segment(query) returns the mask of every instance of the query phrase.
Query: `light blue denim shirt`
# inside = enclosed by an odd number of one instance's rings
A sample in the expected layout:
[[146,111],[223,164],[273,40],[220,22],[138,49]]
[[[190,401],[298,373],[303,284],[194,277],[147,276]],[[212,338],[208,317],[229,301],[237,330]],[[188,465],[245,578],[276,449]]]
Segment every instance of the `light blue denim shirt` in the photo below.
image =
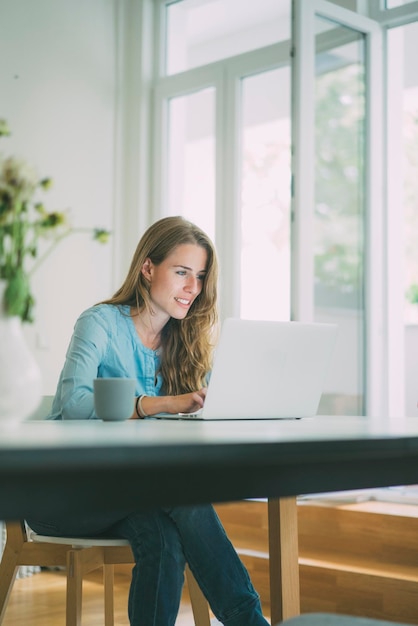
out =
[[77,320],[67,353],[65,363],[60,376],[50,415],[46,419],[95,419],[93,389],[93,378],[108,377],[127,377],[136,379],[136,396],[143,394],[150,396],[161,395],[162,378],[157,374],[160,363],[158,353],[144,346],[138,336],[130,312],[130,306],[101,304],[92,307],[83,312]]

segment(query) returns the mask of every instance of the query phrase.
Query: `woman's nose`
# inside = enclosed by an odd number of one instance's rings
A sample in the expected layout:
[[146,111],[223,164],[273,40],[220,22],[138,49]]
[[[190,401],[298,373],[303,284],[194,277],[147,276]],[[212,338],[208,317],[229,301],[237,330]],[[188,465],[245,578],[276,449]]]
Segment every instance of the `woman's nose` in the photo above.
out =
[[192,293],[196,293],[198,290],[198,282],[197,278],[193,276],[189,276],[186,286],[187,291],[191,292]]

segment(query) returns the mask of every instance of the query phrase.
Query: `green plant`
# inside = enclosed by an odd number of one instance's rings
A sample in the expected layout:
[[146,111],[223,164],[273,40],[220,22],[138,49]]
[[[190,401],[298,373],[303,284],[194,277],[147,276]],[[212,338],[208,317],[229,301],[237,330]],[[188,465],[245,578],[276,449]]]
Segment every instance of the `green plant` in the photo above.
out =
[[410,285],[406,291],[406,297],[409,302],[413,304],[417,304],[418,302],[418,284],[414,283]]
[[[53,181],[49,178],[38,178],[36,172],[28,163],[13,156],[5,158],[0,156],[0,279],[5,280],[4,304],[6,312],[11,315],[18,316],[24,321],[32,322],[34,301],[30,285],[30,278],[33,273],[62,239],[73,233],[80,232],[91,232],[95,240],[101,243],[107,243],[110,233],[104,229],[87,229],[73,228],[69,222],[66,212],[53,211],[49,213],[38,196],[51,187]],[[6,120],[0,119],[0,138],[11,135]],[[39,254],[40,240],[45,240],[47,247]]]

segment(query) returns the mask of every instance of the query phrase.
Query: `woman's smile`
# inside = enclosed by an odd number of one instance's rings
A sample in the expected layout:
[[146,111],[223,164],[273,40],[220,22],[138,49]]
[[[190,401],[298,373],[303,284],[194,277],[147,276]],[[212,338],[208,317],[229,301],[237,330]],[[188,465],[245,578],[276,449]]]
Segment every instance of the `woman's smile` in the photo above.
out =
[[180,304],[189,307],[191,303],[191,300],[187,300],[183,298],[181,298],[175,297],[175,300]]

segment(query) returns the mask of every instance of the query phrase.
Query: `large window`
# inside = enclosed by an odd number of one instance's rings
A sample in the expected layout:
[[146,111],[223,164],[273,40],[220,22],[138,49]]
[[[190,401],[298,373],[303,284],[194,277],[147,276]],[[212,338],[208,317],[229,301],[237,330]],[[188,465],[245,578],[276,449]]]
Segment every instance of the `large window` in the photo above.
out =
[[[304,65],[312,64],[313,88],[311,101],[296,103],[300,110],[294,113],[291,26],[292,0],[259,0],[255,3],[238,0],[157,0],[149,3],[160,8],[153,49],[158,55],[153,85],[152,116],[154,120],[151,217],[180,213],[202,226],[215,240],[221,263],[220,303],[222,316],[280,320],[295,318],[337,322],[339,328],[338,345],[320,411],[338,414],[365,413],[372,409],[404,412],[403,395],[396,392],[403,384],[404,351],[399,329],[418,326],[418,257],[415,244],[418,226],[416,169],[418,148],[418,85],[413,61],[416,57],[417,25],[418,3],[392,2],[369,3],[370,17],[346,12],[341,6],[353,7],[353,2],[317,3],[334,9],[315,18],[313,29],[316,46]],[[313,194],[304,194],[301,207],[294,199],[299,166],[294,163],[295,142],[291,140],[296,117],[308,113],[315,146],[312,177],[302,182]],[[376,79],[386,80],[389,65],[399,69],[386,99],[382,91],[377,118],[371,114],[371,95],[376,107]],[[375,29],[388,37],[388,51],[380,50],[380,62],[387,61],[388,67],[369,66],[376,47],[367,38]],[[387,103],[393,126],[387,139],[379,119]],[[385,162],[392,168],[384,181],[376,174]],[[293,6],[309,8],[315,1],[293,0]],[[418,367],[415,361],[406,361],[406,370]],[[407,338],[406,359],[411,356]]]

